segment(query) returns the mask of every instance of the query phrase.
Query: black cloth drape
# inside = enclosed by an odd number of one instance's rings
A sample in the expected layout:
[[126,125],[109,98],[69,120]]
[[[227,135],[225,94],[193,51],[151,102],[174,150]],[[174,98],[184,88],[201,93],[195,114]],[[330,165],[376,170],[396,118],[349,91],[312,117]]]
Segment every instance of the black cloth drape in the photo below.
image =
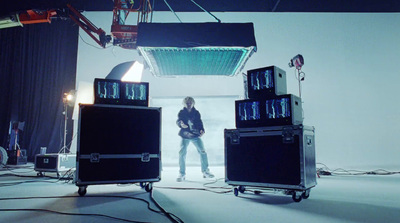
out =
[[[52,20],[52,24],[34,24],[0,30],[0,142],[2,147],[7,148],[10,121],[25,121],[24,129],[21,133],[19,144],[22,149],[27,149],[28,160],[32,161],[35,155],[39,153],[41,147],[47,147],[47,152],[57,152],[62,148],[64,127],[64,108],[62,100],[63,94],[75,88],[78,39],[79,27],[69,20]],[[72,127],[71,112],[68,112],[67,144],[72,141]]]

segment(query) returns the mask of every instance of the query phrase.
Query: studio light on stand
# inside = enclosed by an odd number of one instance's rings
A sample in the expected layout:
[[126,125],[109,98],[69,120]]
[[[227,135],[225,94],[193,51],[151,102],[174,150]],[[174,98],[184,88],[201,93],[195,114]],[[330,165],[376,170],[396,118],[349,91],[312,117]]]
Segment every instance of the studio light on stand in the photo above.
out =
[[75,96],[75,90],[72,90],[67,93],[64,93],[63,98],[64,109],[63,113],[64,117],[64,131],[63,142],[63,146],[59,152],[60,153],[68,153],[70,152],[66,144],[67,129],[68,111],[68,107],[70,107],[74,106]]
[[21,149],[19,144],[20,138],[21,133],[24,129],[25,122],[11,121],[10,123],[9,134],[10,138],[8,148],[8,157],[7,164],[12,165],[17,165],[26,164],[27,162],[27,158],[26,151],[25,149]]
[[10,134],[10,143],[9,150],[20,150],[20,146],[18,142],[19,140],[19,132],[22,131],[23,131],[25,123],[26,122],[22,122],[12,121],[10,123],[9,136]]
[[301,81],[304,81],[305,79],[305,74],[301,69],[304,64],[304,59],[302,55],[300,54],[297,55],[291,59],[288,65],[290,66],[288,67],[294,67],[297,69],[295,70],[296,76],[297,81],[298,79],[299,89],[299,96],[301,99]]

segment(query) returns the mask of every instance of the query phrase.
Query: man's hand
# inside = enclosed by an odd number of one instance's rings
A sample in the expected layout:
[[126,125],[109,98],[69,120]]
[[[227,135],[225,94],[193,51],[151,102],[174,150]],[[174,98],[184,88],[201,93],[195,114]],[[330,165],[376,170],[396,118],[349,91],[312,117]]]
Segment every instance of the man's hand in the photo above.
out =
[[181,120],[180,123],[181,128],[188,128],[188,125],[184,124],[183,120],[182,122]]
[[200,130],[200,138],[203,134],[204,135],[205,132],[202,130]]

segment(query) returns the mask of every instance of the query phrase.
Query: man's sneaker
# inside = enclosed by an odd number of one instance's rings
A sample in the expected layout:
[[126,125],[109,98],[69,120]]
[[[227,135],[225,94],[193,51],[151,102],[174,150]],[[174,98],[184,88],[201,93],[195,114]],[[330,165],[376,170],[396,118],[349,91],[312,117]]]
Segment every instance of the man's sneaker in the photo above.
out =
[[214,176],[211,172],[207,170],[208,171],[203,172],[203,178],[214,178]]
[[185,180],[185,175],[183,174],[179,174],[178,179],[177,177],[177,182],[181,182]]

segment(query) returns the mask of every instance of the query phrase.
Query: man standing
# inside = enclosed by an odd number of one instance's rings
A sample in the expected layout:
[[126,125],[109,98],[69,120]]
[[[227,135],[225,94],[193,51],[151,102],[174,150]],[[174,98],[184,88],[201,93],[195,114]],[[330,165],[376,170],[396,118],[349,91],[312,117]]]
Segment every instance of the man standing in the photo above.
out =
[[179,134],[181,137],[181,141],[179,155],[179,165],[180,169],[179,171],[179,175],[177,179],[178,182],[185,180],[185,175],[186,165],[185,163],[186,159],[187,149],[189,142],[193,143],[200,155],[201,166],[201,170],[204,178],[212,178],[215,176],[208,170],[208,161],[207,154],[204,148],[203,142],[200,137],[205,133],[202,120],[199,111],[194,108],[195,100],[191,97],[186,97],[183,101],[184,108],[178,113],[178,119],[176,122],[180,129]]

